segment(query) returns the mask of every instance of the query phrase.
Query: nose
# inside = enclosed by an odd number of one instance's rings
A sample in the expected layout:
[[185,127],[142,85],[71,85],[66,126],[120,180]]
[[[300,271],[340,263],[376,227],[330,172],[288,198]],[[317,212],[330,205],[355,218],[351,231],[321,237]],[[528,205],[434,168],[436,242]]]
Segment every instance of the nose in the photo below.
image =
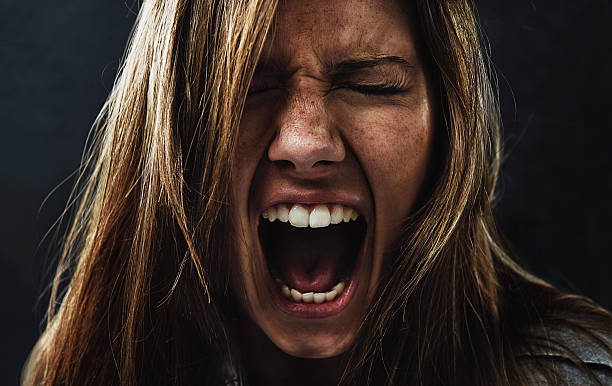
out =
[[304,92],[290,97],[283,112],[281,112],[278,124],[278,131],[268,150],[268,158],[272,161],[283,163],[291,168],[297,173],[305,175],[310,175],[325,171],[329,166],[344,160],[346,152],[342,139],[330,120],[322,96],[314,95]]

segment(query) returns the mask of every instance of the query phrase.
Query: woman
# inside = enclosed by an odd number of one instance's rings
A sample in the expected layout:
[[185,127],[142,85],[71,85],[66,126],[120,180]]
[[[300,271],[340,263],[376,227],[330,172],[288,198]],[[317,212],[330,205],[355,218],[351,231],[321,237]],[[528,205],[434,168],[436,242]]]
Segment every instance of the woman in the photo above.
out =
[[[150,1],[143,3],[121,73],[98,121],[96,135],[81,178],[74,223],[68,234],[61,263],[54,284],[47,326],[25,367],[23,384],[322,384],[466,384],[611,383],[610,314],[586,299],[564,293],[523,271],[504,251],[495,232],[491,209],[500,157],[497,104],[472,7],[468,1],[262,1]],[[61,283],[70,274],[70,284],[63,295]]]

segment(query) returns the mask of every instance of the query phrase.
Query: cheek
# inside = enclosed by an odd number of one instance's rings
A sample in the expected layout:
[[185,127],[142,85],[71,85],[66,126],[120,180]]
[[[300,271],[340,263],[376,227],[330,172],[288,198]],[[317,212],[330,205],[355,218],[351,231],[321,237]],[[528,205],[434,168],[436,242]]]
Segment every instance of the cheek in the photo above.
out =
[[241,123],[232,165],[230,193],[231,192],[232,240],[232,247],[231,256],[233,256],[232,267],[232,276],[234,289],[242,293],[246,284],[244,277],[248,277],[247,273],[251,268],[249,264],[249,242],[251,230],[249,216],[249,194],[251,186],[252,177],[255,172],[265,144],[261,145],[260,123],[245,116]]
[[260,160],[264,155],[269,135],[272,122],[267,116],[256,111],[251,111],[245,110],[239,128],[234,156],[232,171],[232,195],[238,207],[248,202],[248,192],[250,187],[250,183]]
[[432,144],[432,122],[428,105],[424,103],[417,108],[407,108],[399,106],[380,107],[373,112],[365,112],[354,115],[350,138],[353,148],[372,184],[381,184],[391,190],[411,188],[417,182],[428,166]]
[[391,230],[397,228],[412,209],[414,203],[423,186],[429,167],[433,142],[433,133],[431,112],[429,102],[425,99],[417,103],[407,106],[396,105],[373,108],[351,114],[351,129],[347,131],[347,138],[361,164],[368,179],[374,198],[379,225]]

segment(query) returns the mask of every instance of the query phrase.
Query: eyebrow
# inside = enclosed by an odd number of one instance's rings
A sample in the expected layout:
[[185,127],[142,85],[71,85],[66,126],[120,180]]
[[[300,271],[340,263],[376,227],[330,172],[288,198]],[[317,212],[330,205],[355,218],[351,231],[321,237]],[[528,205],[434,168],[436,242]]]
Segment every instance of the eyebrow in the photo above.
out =
[[[331,78],[348,74],[364,69],[385,65],[389,65],[402,70],[408,72],[415,68],[415,65],[400,56],[388,55],[367,55],[365,56],[359,56],[336,62],[335,60],[321,61],[323,65],[322,72],[325,76]],[[262,61],[259,62],[256,69],[256,74],[264,75],[269,74],[283,74],[283,77],[290,77],[295,71],[289,70],[289,60],[279,60],[275,58]]]
[[289,63],[287,60],[269,59],[265,60],[260,60],[257,64],[255,70],[255,75],[260,74],[283,74],[288,72]]
[[364,58],[344,60],[338,63],[329,63],[327,67],[328,72],[333,74],[354,71],[366,68],[375,67],[381,65],[398,65],[405,70],[410,70],[414,68],[413,64],[401,57],[392,55],[386,56],[377,56]]

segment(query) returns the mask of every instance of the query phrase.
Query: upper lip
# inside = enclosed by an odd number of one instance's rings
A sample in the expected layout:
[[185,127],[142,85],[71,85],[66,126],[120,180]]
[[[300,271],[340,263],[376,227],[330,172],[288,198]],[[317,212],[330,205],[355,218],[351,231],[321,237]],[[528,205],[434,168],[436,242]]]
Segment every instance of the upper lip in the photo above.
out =
[[272,206],[283,203],[312,205],[319,204],[338,204],[356,209],[359,213],[365,217],[367,222],[368,213],[364,199],[354,194],[347,192],[327,190],[315,189],[310,190],[306,189],[284,189],[286,190],[276,192],[264,198],[257,203],[255,208],[255,212],[259,217],[264,210]]

